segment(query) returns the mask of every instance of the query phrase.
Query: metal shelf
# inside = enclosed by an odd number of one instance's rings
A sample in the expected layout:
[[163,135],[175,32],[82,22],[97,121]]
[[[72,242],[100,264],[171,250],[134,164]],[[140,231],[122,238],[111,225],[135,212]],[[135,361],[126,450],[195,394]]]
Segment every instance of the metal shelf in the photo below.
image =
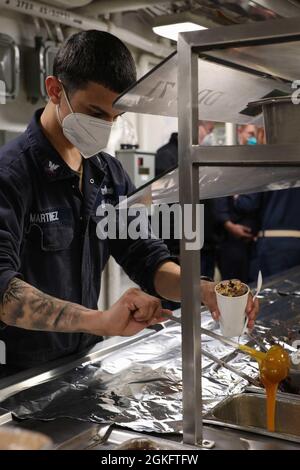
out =
[[[233,194],[241,194],[300,187],[300,175],[299,166],[300,144],[283,145],[239,146],[192,146],[192,162],[201,164],[199,171],[199,189],[202,199],[207,199],[226,196]],[[125,205],[129,207],[136,204],[154,205],[175,203],[179,201],[179,179],[178,166],[162,176],[153,180],[137,190],[119,205],[120,209]],[[245,178],[245,168],[247,168],[247,178]],[[266,168],[262,173],[261,167]]]
[[[290,82],[299,79],[300,73],[299,51],[300,47],[299,23],[300,18],[287,19],[267,21],[246,25],[239,25],[231,27],[220,27],[209,30],[182,34],[183,38],[188,38],[189,45],[198,56],[198,66],[199,86],[198,95],[199,115],[201,119],[225,122],[262,124],[262,115],[252,116],[243,113],[250,101],[255,101],[269,94],[288,93],[292,92]],[[177,82],[178,54],[174,53],[152,70],[116,100],[115,107],[124,111],[171,116],[177,116]],[[278,42],[274,44],[270,44],[273,40],[275,35]]]
[[[177,192],[181,205],[191,204],[195,213],[196,206],[201,198],[245,192],[249,190],[255,191],[259,179],[260,190],[269,189],[274,182],[284,188],[299,184],[300,174],[300,160],[299,145],[241,147],[198,147],[198,119],[226,122],[259,124],[263,121],[260,112],[254,115],[247,107],[248,103],[269,95],[289,94],[293,91],[290,82],[300,78],[299,52],[300,48],[300,18],[292,18],[228,27],[220,27],[210,30],[180,34],[178,40],[178,52],[168,58],[144,77],[116,101],[115,107],[127,111],[174,116],[178,114],[179,128],[179,169],[141,189],[147,203],[151,202],[156,189],[158,197],[166,190],[169,194]],[[181,247],[182,336],[183,375],[183,434],[185,443],[203,445],[203,434],[202,417],[200,412],[202,395],[201,381],[200,298],[199,292],[200,264],[200,251],[188,249],[188,242],[183,232]],[[194,219],[193,229],[199,232],[200,228]],[[208,178],[205,188],[203,178]],[[240,185],[236,189],[237,179]]]
[[[241,167],[264,167],[269,166],[276,167],[299,167],[300,150],[300,144],[265,145],[257,145],[253,146],[249,145],[221,146],[192,146],[192,161],[201,163],[201,166],[233,166],[237,165]],[[299,169],[298,174],[300,179]]]
[[[290,85],[278,79],[266,78],[257,73],[236,69],[205,59],[198,58],[199,89],[198,94],[199,118],[206,120],[229,122],[243,124],[247,123],[262,124],[262,115],[250,116],[246,112],[248,102],[258,100],[270,94],[290,93]],[[177,106],[177,80],[178,54],[174,53],[137,82],[132,88],[118,98],[114,105],[117,109],[124,111],[176,117],[178,113]]]

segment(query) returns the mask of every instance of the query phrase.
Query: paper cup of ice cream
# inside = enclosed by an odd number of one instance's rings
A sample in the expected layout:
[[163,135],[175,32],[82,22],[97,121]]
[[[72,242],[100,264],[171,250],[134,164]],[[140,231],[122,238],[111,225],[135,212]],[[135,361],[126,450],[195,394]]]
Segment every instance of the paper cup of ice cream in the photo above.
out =
[[230,280],[222,281],[215,286],[215,291],[217,299],[217,303],[220,313],[220,326],[222,334],[227,337],[238,337],[245,333],[247,326],[246,309],[250,287],[238,280]]

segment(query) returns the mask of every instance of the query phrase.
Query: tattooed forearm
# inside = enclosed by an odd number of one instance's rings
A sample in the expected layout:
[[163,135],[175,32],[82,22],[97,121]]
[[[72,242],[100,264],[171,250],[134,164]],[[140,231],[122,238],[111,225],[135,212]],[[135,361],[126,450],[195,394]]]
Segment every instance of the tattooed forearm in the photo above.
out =
[[24,294],[24,289],[26,289],[27,285],[19,279],[15,278],[10,282],[10,283],[8,288],[4,294],[3,300],[3,304],[16,301],[17,302],[21,299]]
[[91,311],[79,305],[75,304],[52,297],[42,292],[19,279],[14,278],[10,283],[3,297],[3,301],[0,311],[0,320],[8,325],[19,327],[26,329],[63,332],[80,332],[85,331],[84,325],[84,320]]

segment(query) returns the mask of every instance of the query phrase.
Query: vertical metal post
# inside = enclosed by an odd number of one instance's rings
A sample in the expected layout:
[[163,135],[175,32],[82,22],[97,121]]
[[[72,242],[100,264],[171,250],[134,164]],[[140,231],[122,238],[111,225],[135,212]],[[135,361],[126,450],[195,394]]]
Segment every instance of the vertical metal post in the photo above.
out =
[[225,141],[226,145],[236,145],[237,143],[237,127],[235,124],[229,123],[225,123]]
[[[183,439],[185,443],[195,445],[202,445],[202,400],[201,377],[201,358],[200,309],[201,305],[200,292],[200,250],[188,250],[183,226],[181,245],[181,281],[182,341],[183,395]],[[194,227],[200,234],[200,227],[195,227],[196,221],[196,206],[199,202],[199,167],[192,164],[192,145],[198,145],[198,56],[194,54],[182,35],[179,35],[178,44],[178,121],[179,129],[179,198],[184,218],[184,206],[188,204],[192,205],[193,221]]]

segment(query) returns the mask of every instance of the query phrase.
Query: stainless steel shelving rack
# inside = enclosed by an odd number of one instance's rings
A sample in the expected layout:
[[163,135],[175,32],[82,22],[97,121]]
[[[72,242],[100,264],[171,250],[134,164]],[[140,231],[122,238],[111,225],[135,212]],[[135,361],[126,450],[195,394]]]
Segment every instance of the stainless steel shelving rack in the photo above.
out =
[[[179,198],[181,205],[192,204],[194,217],[197,204],[201,195],[199,188],[199,168],[240,168],[245,174],[245,186],[248,190],[246,168],[285,168],[300,167],[300,144],[251,146],[225,146],[204,147],[198,145],[198,118],[241,123],[261,123],[261,115],[251,116],[242,105],[240,93],[243,89],[245,103],[279,92],[288,93],[292,91],[290,82],[300,78],[300,18],[292,18],[228,27],[219,27],[212,30],[187,33],[179,35],[177,54],[170,57],[141,80],[116,101],[115,106],[126,111],[140,112],[154,114],[175,115],[177,111],[176,96],[178,98],[179,142]],[[185,443],[209,446],[203,436],[201,409],[201,337],[200,332],[201,320],[199,315],[201,302],[199,291],[200,267],[200,252],[187,250],[188,239],[181,240],[182,296],[182,345],[183,367],[183,435]],[[216,75],[223,72],[225,91],[216,89],[216,82],[222,87],[222,77]],[[213,71],[209,78],[205,73],[201,76],[201,71]],[[300,170],[294,168],[294,176],[299,174]],[[230,179],[230,171],[224,176]],[[227,99],[231,92],[231,103]],[[218,182],[222,186],[222,176]],[[229,85],[235,89],[228,89],[228,79]],[[209,98],[205,103],[204,95]],[[236,101],[232,99],[236,92]],[[271,181],[266,176],[266,183]]]

